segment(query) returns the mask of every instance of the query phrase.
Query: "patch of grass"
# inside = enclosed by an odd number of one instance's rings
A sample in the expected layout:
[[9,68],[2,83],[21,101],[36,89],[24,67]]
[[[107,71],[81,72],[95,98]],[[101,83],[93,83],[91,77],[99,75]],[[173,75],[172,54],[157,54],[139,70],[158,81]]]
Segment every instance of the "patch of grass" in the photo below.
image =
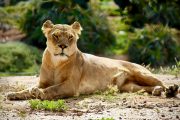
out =
[[95,120],[115,120],[115,119],[111,117],[112,118],[103,118],[105,117],[98,119]]
[[117,94],[119,91],[117,87],[118,86],[109,85],[107,90],[103,91],[96,91],[94,96],[93,94],[93,97],[105,100],[110,101],[112,101],[116,99],[117,98]]
[[105,96],[102,96],[102,98],[100,98],[108,102],[114,102],[112,101],[117,100],[118,96],[107,95],[103,95]]
[[156,74],[169,74],[177,76],[175,77],[180,77],[180,61],[177,61],[176,59],[176,64],[171,66],[163,66],[165,67],[160,66],[159,68],[152,68],[148,65],[149,66],[144,66],[152,72]]
[[[0,77],[7,77],[7,76],[33,76],[39,74],[39,69],[40,69],[40,66],[39,65],[38,66],[36,66],[36,68],[33,68],[31,70],[30,69],[28,71],[31,71],[31,72],[0,72]],[[35,66],[34,66],[35,67]],[[38,68],[38,69],[37,69]],[[32,70],[32,71],[31,70]]]
[[98,95],[110,95],[114,96],[117,95],[118,91],[119,91],[116,84],[115,86],[113,85],[109,85],[107,89],[108,90],[102,91],[96,91],[95,94]]
[[91,120],[115,120],[115,119],[111,117],[112,118],[108,118],[102,117],[103,118],[95,119],[88,119]]
[[64,100],[53,101],[43,100],[45,101],[37,100],[30,100],[29,103],[30,103],[30,107],[34,110],[41,110],[56,111],[63,111],[67,110],[68,106],[67,108],[67,105],[66,105]]
[[118,91],[119,91],[117,85],[116,86],[110,85],[109,85],[107,90],[102,94],[107,95],[114,95],[112,96],[117,95]]

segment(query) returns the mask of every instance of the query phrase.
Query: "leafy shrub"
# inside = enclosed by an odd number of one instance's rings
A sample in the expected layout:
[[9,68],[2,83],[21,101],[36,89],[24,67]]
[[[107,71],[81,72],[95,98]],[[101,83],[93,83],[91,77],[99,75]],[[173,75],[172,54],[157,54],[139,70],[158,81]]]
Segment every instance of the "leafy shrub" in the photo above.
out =
[[115,4],[114,4],[112,0],[101,0],[101,2],[99,4],[101,9],[107,14],[109,15],[107,16],[119,16],[120,14],[119,7]]
[[168,30],[168,27],[164,27],[161,25],[153,25],[151,26],[147,26],[138,33],[136,38],[130,41],[130,44],[128,52],[129,56],[131,61],[142,64],[143,63],[147,65],[148,64],[150,64],[154,66],[157,65],[166,65],[171,63],[175,63],[175,58],[178,59],[180,59],[180,47],[176,41],[174,39],[169,28]]
[[[7,20],[11,19],[11,20],[15,21],[14,24],[18,25],[27,35],[27,36],[24,41],[28,43],[28,44],[36,46],[40,48],[45,48],[46,44],[46,41],[44,36],[41,31],[41,27],[43,23],[44,22],[48,19],[50,19],[53,23],[57,24],[71,24],[75,21],[79,21],[83,27],[83,31],[79,41],[78,40],[78,45],[81,50],[85,52],[96,53],[104,53],[105,50],[110,46],[115,44],[115,39],[109,28],[106,18],[106,17],[100,9],[96,2],[91,2],[88,6],[88,7],[81,8],[80,6],[84,5],[89,3],[85,2],[83,3],[79,3],[80,1],[78,0],[74,1],[74,2],[70,0],[47,0],[49,1],[43,0],[30,0],[32,1],[21,2],[13,6],[6,7],[2,10],[0,8],[0,12],[4,10],[3,15],[1,16],[5,16],[6,11],[11,11],[10,13],[8,17],[4,17],[3,19],[8,18]],[[8,23],[13,23],[12,21]],[[88,9],[83,9],[86,8]]]
[[178,0],[170,0],[172,1],[166,0],[114,0],[123,12],[123,13],[132,19],[131,24],[136,27],[141,27],[145,24],[143,23],[161,23],[165,25],[167,24],[172,27],[176,27],[176,28],[180,29],[180,17],[179,13],[180,9],[180,4]]
[[81,7],[86,9],[87,7],[88,9],[88,4],[89,0],[74,0],[74,2],[81,6]]
[[23,43],[17,42],[10,42],[6,43],[1,43],[0,46],[0,71],[3,72],[36,72],[40,69],[38,67],[41,62],[41,53],[38,49],[27,45]]
[[14,27],[19,27],[21,24],[23,20],[24,22],[24,16],[27,12],[28,10],[35,9],[33,8],[37,5],[35,4],[29,4],[29,2],[27,1],[18,1],[18,3],[17,4],[4,7],[0,7],[0,23],[4,23],[10,25]]
[[1,6],[5,6],[14,5],[21,1],[28,1],[26,0],[8,0],[10,1],[5,0],[1,0],[0,5]]
[[30,105],[30,106],[32,109],[43,110],[58,111],[63,111],[67,109],[67,107],[64,100],[53,101],[43,100],[45,101],[37,100],[31,100],[29,101]]

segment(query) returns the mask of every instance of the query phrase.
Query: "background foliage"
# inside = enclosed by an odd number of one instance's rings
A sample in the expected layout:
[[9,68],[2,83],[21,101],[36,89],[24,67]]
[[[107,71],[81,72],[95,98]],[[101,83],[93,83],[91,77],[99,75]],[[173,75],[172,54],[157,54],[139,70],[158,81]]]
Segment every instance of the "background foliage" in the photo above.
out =
[[[31,65],[35,65],[39,66],[41,58],[38,51],[44,49],[46,40],[41,31],[41,26],[48,18],[56,24],[71,24],[75,21],[79,21],[83,28],[82,34],[78,42],[78,46],[81,51],[106,56],[119,56],[123,55],[128,56],[129,60],[136,63],[154,66],[154,67],[172,65],[180,62],[180,12],[180,5],[179,0],[138,0],[81,0],[11,0],[9,3],[1,2],[0,5],[0,34],[1,32],[1,24],[7,24],[22,31],[27,36],[21,40],[25,43],[15,43],[0,44],[1,49],[0,53],[3,57],[0,58],[0,72],[11,72],[34,71],[38,69],[34,67],[30,67]],[[17,55],[17,61],[20,61],[19,58],[24,62],[14,62],[13,54],[18,52],[22,52],[22,55]],[[28,59],[32,60],[27,60],[26,55],[29,54],[36,54]],[[25,46],[30,52],[26,53]],[[14,49],[8,49],[10,45]],[[32,53],[35,49],[36,52]],[[0,43],[1,41],[1,35],[0,37]],[[3,60],[7,58],[7,61]]]
[[[41,48],[45,48],[46,44],[46,40],[44,36],[41,31],[41,27],[43,23],[44,22],[48,19],[50,19],[53,23],[57,24],[71,24],[75,21],[79,21],[81,24],[84,30],[81,36],[78,44],[81,50],[85,52],[96,53],[104,53],[105,50],[110,46],[115,44],[115,40],[113,35],[109,28],[108,21],[107,23],[106,17],[103,13],[102,15],[101,12],[96,3],[94,3],[86,9],[81,8],[80,6],[70,0],[38,0],[30,0],[32,1],[21,2],[14,6],[9,8],[6,8],[6,12],[7,11],[11,8],[11,11],[18,12],[24,11],[19,18],[15,18],[16,22],[22,31],[24,31],[27,35],[26,39],[25,37],[25,42],[31,45],[37,46],[37,47]],[[24,10],[21,8],[25,8],[27,10]],[[15,9],[20,7],[21,9]],[[105,49],[100,49],[103,47]]]
[[0,44],[0,71],[3,72],[13,72],[11,73],[20,72],[27,72],[27,73],[31,72],[32,69],[38,71],[38,64],[42,63],[41,62],[41,54],[42,54],[38,49],[34,47],[28,46],[26,44],[18,42],[10,42],[6,43]]
[[135,62],[138,63],[144,63],[145,65],[150,64],[154,66],[166,65],[174,63],[176,58],[177,59],[180,58],[180,48],[177,42],[173,37],[171,32],[169,28],[168,27],[164,27],[161,25],[150,25],[152,26],[147,26],[145,27],[141,30],[139,32],[135,38],[131,40],[130,45],[128,51],[129,57],[130,55],[130,60]]
[[120,8],[123,15],[130,18],[131,20],[131,25],[135,26],[136,27],[141,27],[145,24],[143,23],[155,23],[155,24],[159,23],[180,29],[180,17],[179,13],[180,9],[180,4],[179,0],[170,0],[172,1],[166,0],[114,0]]

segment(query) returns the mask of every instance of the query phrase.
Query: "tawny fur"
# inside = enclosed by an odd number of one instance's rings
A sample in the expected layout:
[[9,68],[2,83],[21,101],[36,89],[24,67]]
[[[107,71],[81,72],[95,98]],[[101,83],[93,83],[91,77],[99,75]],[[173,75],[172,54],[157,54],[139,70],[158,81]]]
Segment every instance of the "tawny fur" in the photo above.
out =
[[[107,89],[108,85],[117,85],[120,91],[131,92],[135,92],[143,89],[149,93],[155,92],[158,96],[160,93],[156,91],[165,89],[162,82],[155,77],[152,73],[142,66],[140,65],[124,61],[111,59],[102,57],[99,57],[81,52],[77,47],[77,41],[82,30],[81,25],[77,22],[75,22],[71,25],[66,25],[58,24],[54,25],[51,21],[47,20],[42,26],[42,30],[45,35],[47,39],[47,47],[44,52],[42,62],[40,73],[40,78],[38,86],[22,91],[8,94],[7,98],[12,100],[13,99],[29,99],[33,98],[46,99],[51,99],[62,98],[80,95],[81,94],[90,94],[98,90],[102,91]],[[161,89],[154,89],[159,88]]]

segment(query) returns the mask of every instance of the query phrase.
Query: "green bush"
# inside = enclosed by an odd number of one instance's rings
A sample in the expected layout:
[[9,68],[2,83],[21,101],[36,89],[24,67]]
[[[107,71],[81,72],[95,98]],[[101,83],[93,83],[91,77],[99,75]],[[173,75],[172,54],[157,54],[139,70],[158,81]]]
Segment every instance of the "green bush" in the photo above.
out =
[[130,17],[132,21],[131,22],[132,25],[136,27],[141,27],[145,24],[143,23],[161,23],[165,25],[170,25],[168,26],[174,27],[180,29],[180,17],[179,13],[180,9],[180,5],[178,0],[170,0],[172,1],[166,0],[114,0],[119,6],[122,11],[122,13],[126,16]]
[[[21,2],[13,6],[6,7],[0,10],[4,14],[0,15],[0,16],[4,16],[2,20],[0,20],[4,22],[7,21],[10,23],[14,23],[12,21],[8,21],[9,19],[15,21],[14,24],[20,27],[27,35],[26,39],[25,37],[25,42],[31,45],[36,46],[39,48],[45,48],[46,44],[46,40],[41,30],[42,24],[48,19],[50,19],[53,23],[58,24],[71,24],[75,21],[79,21],[81,24],[83,28],[82,34],[78,43],[79,48],[83,51],[86,52],[101,54],[105,52],[106,48],[115,44],[115,39],[113,35],[109,29],[109,26],[107,22],[106,17],[100,9],[97,3],[95,2],[88,3],[84,1],[84,3],[80,3],[78,2],[79,0],[74,1],[74,2],[70,0],[35,0],[30,0],[32,1]],[[7,11],[10,11],[8,15],[7,14],[5,18],[5,13],[7,13]],[[79,7],[85,4],[84,8]]]
[[151,64],[153,66],[166,65],[171,64],[176,62],[175,59],[175,57],[178,61],[180,58],[180,47],[177,42],[172,35],[170,30],[168,27],[164,27],[161,25],[150,25],[152,26],[147,26],[138,33],[136,38],[130,41],[130,44],[128,52],[129,56],[131,61],[142,64],[143,63],[147,65],[147,64]]
[[27,72],[34,73],[38,71],[39,70],[39,66],[41,62],[41,53],[38,49],[27,45],[23,43],[17,42],[10,42],[6,43],[1,43],[0,46],[0,71],[3,72],[11,73],[18,72]]
[[1,0],[0,5],[1,6],[5,6],[14,5],[21,1],[28,1],[26,0]]

